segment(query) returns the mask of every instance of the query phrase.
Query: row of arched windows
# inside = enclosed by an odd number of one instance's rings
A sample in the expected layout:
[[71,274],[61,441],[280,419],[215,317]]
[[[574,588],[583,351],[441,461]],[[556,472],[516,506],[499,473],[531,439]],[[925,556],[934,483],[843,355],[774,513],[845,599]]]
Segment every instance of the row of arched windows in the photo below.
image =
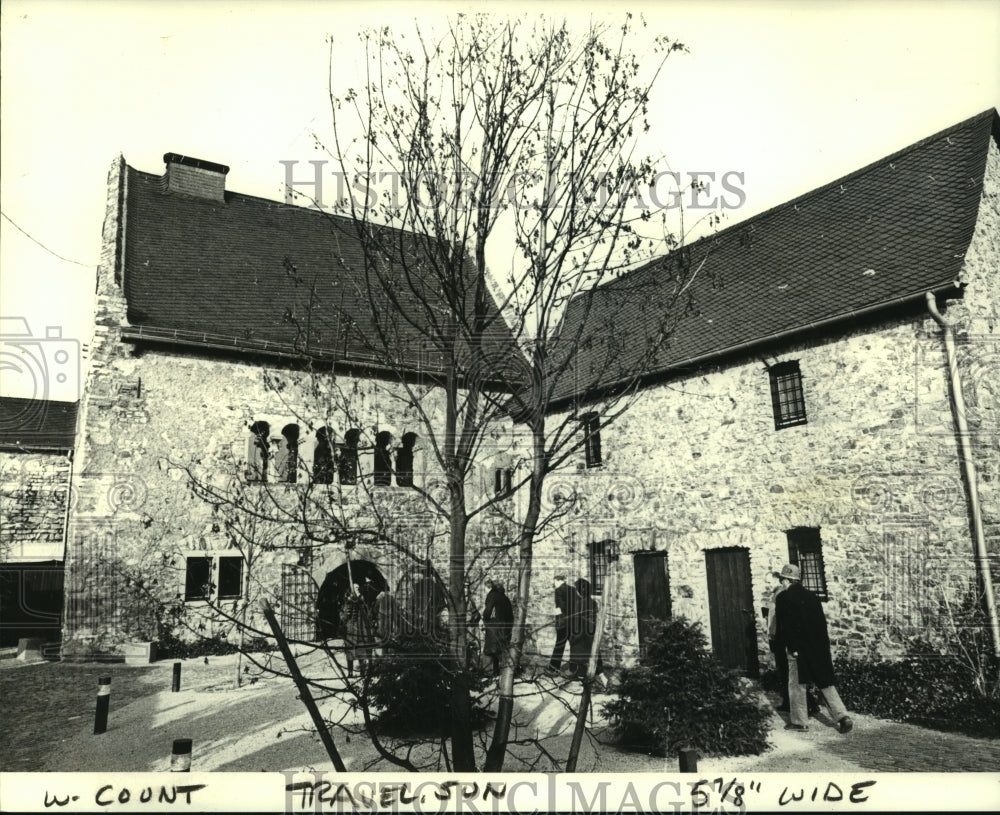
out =
[[391,432],[382,430],[376,434],[374,448],[362,445],[362,431],[357,428],[348,429],[340,440],[331,428],[323,426],[316,431],[312,448],[312,468],[302,458],[302,446],[307,441],[301,438],[299,424],[288,423],[278,430],[265,421],[251,423],[247,450],[248,480],[254,482],[298,483],[300,472],[306,473],[311,483],[353,485],[364,475],[361,465],[362,454],[372,453],[372,483],[376,486],[391,486],[394,478],[398,487],[414,486],[414,459],[418,437],[414,432],[403,433],[398,446],[393,446],[394,438]]

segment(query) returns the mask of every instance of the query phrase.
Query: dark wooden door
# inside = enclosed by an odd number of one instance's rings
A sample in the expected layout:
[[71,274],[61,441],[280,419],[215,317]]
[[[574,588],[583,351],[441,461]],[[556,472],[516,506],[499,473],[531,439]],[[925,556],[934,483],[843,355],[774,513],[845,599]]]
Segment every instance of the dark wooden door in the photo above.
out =
[[636,605],[640,654],[645,654],[645,650],[650,634],[651,624],[656,620],[668,620],[671,615],[671,608],[667,556],[665,552],[652,552],[634,554],[634,570]]
[[749,553],[746,548],[707,549],[706,554],[707,581],[710,613],[712,646],[714,654],[724,666],[742,671],[745,675],[757,677],[759,673],[756,627],[750,573]]

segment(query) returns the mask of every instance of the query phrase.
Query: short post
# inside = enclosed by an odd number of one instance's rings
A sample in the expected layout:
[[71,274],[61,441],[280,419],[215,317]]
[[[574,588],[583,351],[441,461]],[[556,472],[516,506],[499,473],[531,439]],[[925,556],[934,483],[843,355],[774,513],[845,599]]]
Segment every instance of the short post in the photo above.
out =
[[192,739],[176,739],[173,741],[170,772],[190,772],[191,765]]
[[111,676],[99,678],[95,715],[94,734],[102,734],[106,732],[109,709]]
[[172,684],[171,692],[179,692],[181,679],[181,662],[177,661],[173,663]]
[[697,766],[698,754],[696,750],[691,748],[684,748],[679,751],[679,771],[682,773],[697,773]]

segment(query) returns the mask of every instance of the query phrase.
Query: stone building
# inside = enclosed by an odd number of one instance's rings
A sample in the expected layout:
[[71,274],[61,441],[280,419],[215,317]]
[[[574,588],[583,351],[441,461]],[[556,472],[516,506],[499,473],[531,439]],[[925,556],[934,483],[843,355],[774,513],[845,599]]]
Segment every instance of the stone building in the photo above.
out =
[[[111,650],[127,640],[151,640],[166,628],[223,637],[232,629],[218,610],[267,631],[258,614],[258,599],[270,596],[288,633],[308,637],[315,635],[318,594],[334,592],[324,634],[336,633],[338,600],[354,581],[367,590],[405,585],[418,561],[448,562],[439,548],[446,536],[410,485],[417,484],[433,496],[442,487],[422,438],[420,413],[443,427],[444,404],[434,378],[442,372],[434,353],[369,299],[365,262],[352,222],[321,212],[228,191],[224,166],[170,153],[163,176],[135,170],[119,156],[110,170],[97,289],[95,328],[83,400],[74,479],[77,495],[70,517],[64,643],[70,650]],[[393,367],[373,349],[372,338],[392,331]],[[400,308],[413,318],[420,309],[400,295]]]
[[0,397],[0,646],[15,645],[19,638],[28,637],[58,641],[63,602],[63,565],[70,497],[78,404],[16,397]]
[[[767,649],[761,610],[774,583],[771,572],[789,560],[800,564],[807,584],[823,595],[836,649],[899,652],[911,636],[936,636],[954,620],[950,613],[997,562],[1000,521],[997,368],[1000,165],[997,114],[990,110],[811,192],[704,239],[570,302],[564,323],[567,333],[591,314],[552,413],[578,419],[584,444],[572,468],[549,476],[547,510],[576,495],[570,515],[539,544],[529,615],[540,652],[551,647],[551,571],[587,579],[610,609],[609,657],[634,659],[653,618],[679,614],[703,622],[722,661],[753,675]],[[214,606],[251,614],[262,591],[277,598],[281,619],[293,634],[312,635],[322,585],[339,594],[360,575],[399,588],[415,558],[443,564],[442,531],[421,499],[384,466],[411,450],[413,479],[433,493],[439,478],[419,440],[418,411],[439,420],[444,408],[425,349],[403,333],[395,345],[412,377],[390,374],[366,338],[382,311],[366,300],[361,251],[346,224],[321,213],[225,190],[225,166],[168,153],[164,175],[141,172],[116,159],[110,173],[90,367],[80,407],[68,538],[64,641],[97,648],[126,639],[149,639],[157,627],[148,598],[172,604],[175,623],[220,636],[228,627],[200,611]],[[642,331],[667,304],[654,297],[634,297],[673,265],[696,271],[671,336],[640,378],[623,378],[650,342]],[[340,535],[322,547],[302,529],[391,529],[406,558],[389,555],[371,537]],[[248,527],[229,510],[256,500],[297,516],[297,522]],[[480,489],[500,491],[522,457],[514,447],[484,463]],[[475,571],[510,569],[495,522],[473,555]],[[630,409],[612,422],[598,410],[603,395],[632,385]],[[335,303],[336,320],[313,321],[315,303]],[[603,391],[578,392],[573,382],[592,381],[599,370]]]
[[[552,477],[551,500],[577,495],[578,519],[543,550],[554,561],[570,559],[600,594],[613,571],[616,582],[609,598],[613,649],[620,658],[633,658],[647,631],[645,620],[675,614],[702,622],[716,653],[726,664],[754,675],[768,647],[762,608],[776,582],[771,573],[788,561],[799,563],[805,584],[823,598],[835,651],[898,653],[910,637],[946,634],[977,579],[992,585],[989,607],[995,609],[1000,552],[1000,120],[992,109],[773,209],[736,224],[574,300],[564,320],[567,332],[579,326],[589,298],[591,321],[574,361],[583,382],[602,369],[604,391],[637,386],[630,409],[613,422],[595,412],[601,392],[576,392],[570,372],[553,409],[577,417],[588,440],[572,472]],[[632,295],[671,264],[698,270],[676,329],[642,378],[617,377],[651,340],[643,333],[664,301]],[[952,356],[935,310],[954,328]],[[538,596],[539,614],[549,599]]]

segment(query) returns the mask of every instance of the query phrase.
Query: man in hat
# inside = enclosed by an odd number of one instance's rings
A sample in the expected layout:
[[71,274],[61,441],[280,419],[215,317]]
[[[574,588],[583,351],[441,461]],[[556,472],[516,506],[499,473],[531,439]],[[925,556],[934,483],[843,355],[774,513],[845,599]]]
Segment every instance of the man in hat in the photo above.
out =
[[853,724],[836,688],[826,621],[821,602],[815,594],[802,585],[799,566],[787,563],[780,572],[774,573],[784,588],[775,598],[775,610],[778,641],[785,647],[788,661],[788,689],[790,708],[790,723],[787,729],[802,731],[808,730],[807,685],[811,682],[817,685],[841,733],[850,732]]
[[776,710],[780,712],[790,712],[788,693],[788,662],[785,648],[778,638],[776,604],[778,595],[783,591],[786,584],[779,582],[773,591],[770,601],[764,607],[764,615],[767,623],[769,648],[775,658],[775,667],[778,678],[781,701]]

